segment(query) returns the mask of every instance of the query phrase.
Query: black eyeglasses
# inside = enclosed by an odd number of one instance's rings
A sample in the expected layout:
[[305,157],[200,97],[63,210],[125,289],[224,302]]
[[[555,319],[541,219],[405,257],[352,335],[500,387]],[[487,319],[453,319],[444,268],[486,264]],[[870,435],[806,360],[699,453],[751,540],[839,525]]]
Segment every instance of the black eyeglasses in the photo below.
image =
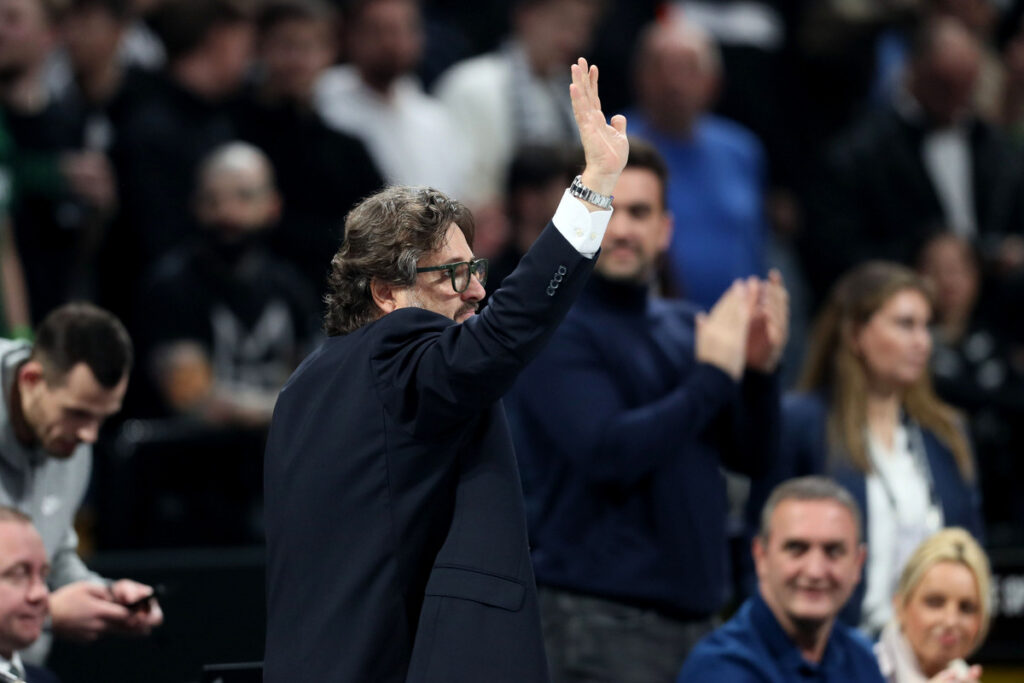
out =
[[470,275],[475,276],[482,286],[486,284],[489,261],[485,258],[479,258],[471,261],[466,261],[434,266],[417,268],[416,273],[443,271],[448,273],[454,290],[458,293],[464,292],[470,284]]

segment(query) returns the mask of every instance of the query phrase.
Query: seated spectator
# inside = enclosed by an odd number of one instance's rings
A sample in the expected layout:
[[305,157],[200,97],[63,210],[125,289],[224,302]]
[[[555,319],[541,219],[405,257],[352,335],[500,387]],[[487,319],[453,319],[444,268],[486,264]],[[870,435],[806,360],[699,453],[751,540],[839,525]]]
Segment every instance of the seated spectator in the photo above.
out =
[[883,675],[888,683],[960,683],[980,681],[981,666],[968,667],[963,660],[980,647],[986,636],[992,614],[991,575],[985,552],[973,537],[964,529],[950,528],[938,532],[920,545],[906,563],[893,599],[894,617],[883,630],[875,649]]
[[81,112],[49,96],[43,77],[45,64],[57,40],[57,4],[49,0],[1,0],[0,13],[0,108],[15,149],[14,171],[16,194],[11,214],[16,247],[22,262],[32,321],[38,322],[54,307],[73,297],[91,296],[93,247],[116,202],[114,181],[108,160],[99,152],[83,149],[83,133]]
[[804,267],[817,292],[824,293],[838,275],[866,259],[887,259],[910,264],[930,236],[947,228],[977,245],[987,260],[1006,261],[1015,253],[1013,266],[1019,269],[1024,262],[1019,235],[1024,220],[1024,157],[1000,130],[980,119],[972,99],[978,79],[981,56],[977,39],[956,19],[945,17],[926,20],[915,35],[905,81],[890,102],[867,113],[828,147],[815,189],[808,196],[809,222],[802,241]]
[[273,251],[295,265],[319,291],[323,289],[331,258],[341,243],[345,215],[357,201],[379,189],[384,182],[361,140],[326,126],[313,106],[315,80],[334,62],[334,12],[319,0],[275,0],[264,5],[257,17],[257,61],[259,80],[236,107],[235,125],[240,139],[253,143],[267,154],[273,167],[283,202],[283,215],[270,237]]
[[[32,644],[41,636],[49,610],[49,590],[47,586],[50,566],[43,540],[33,525],[30,517],[11,507],[0,505],[0,680],[16,680],[28,683],[56,683],[56,677],[48,671],[23,662],[19,652]],[[8,674],[14,678],[2,678],[3,674]]]
[[579,54],[585,54],[600,16],[601,0],[517,0],[513,5],[513,34],[499,50],[456,63],[438,81],[435,91],[455,120],[459,130],[466,138],[470,157],[470,176],[465,199],[480,206],[499,201],[506,182],[505,176],[518,147],[525,145],[560,145],[576,137],[565,69]]
[[751,546],[758,580],[758,593],[746,601],[730,621],[698,643],[682,669],[677,683],[737,682],[750,683],[795,683],[814,680],[823,683],[879,683],[883,680],[867,641],[852,628],[836,620],[838,613],[860,580],[866,549],[863,543],[860,508],[849,493],[833,481],[820,477],[805,477],[784,482],[773,491],[762,510],[760,531]]
[[719,51],[708,34],[695,25],[679,21],[650,25],[640,40],[635,72],[639,110],[628,115],[632,134],[651,142],[665,158],[669,167],[668,208],[682,228],[674,233],[668,254],[668,265],[682,295],[705,308],[710,308],[735,279],[764,272],[767,229],[764,199],[766,168],[762,145],[748,129],[709,112],[722,75]]
[[1011,338],[1000,322],[1003,302],[988,289],[984,295],[978,258],[968,241],[951,234],[942,234],[927,242],[918,259],[918,271],[930,284],[934,293],[933,351],[930,365],[936,391],[941,398],[964,412],[979,466],[987,544],[991,546],[1024,542],[1024,504],[1015,486],[1024,476],[1019,454],[1024,446],[1024,427],[1018,417],[1024,412],[1024,370],[1011,342]]
[[845,275],[835,287],[815,326],[801,380],[801,393],[786,397],[783,404],[781,454],[770,475],[752,483],[748,517],[752,527],[761,503],[777,482],[799,475],[829,473],[849,490],[865,513],[868,556],[865,577],[842,614],[844,621],[876,634],[891,617],[891,597],[902,566],[917,544],[944,526],[962,526],[979,535],[982,528],[976,470],[968,441],[954,410],[938,398],[932,390],[927,366],[932,345],[929,327],[932,308],[925,283],[909,268],[888,262],[868,262]]
[[108,633],[147,634],[163,621],[163,613],[154,599],[147,611],[130,611],[126,606],[154,593],[152,587],[126,579],[109,582],[87,568],[78,554],[78,537],[72,524],[88,486],[92,464],[92,447],[105,420],[120,410],[132,364],[133,348],[124,326],[109,313],[88,304],[68,304],[51,312],[37,328],[35,344],[0,339],[0,400],[0,504],[13,506],[37,519],[50,567],[52,634],[48,631],[34,644],[28,661],[40,661],[48,650],[52,635],[88,642]]
[[129,0],[72,0],[61,18],[61,30],[64,42],[63,53],[69,73],[69,81],[61,92],[61,97],[84,110],[85,120],[84,142],[90,149],[106,151],[114,144],[118,129],[125,123],[124,118],[137,100],[146,96],[152,81],[150,73],[125,61],[121,49],[134,19]]
[[268,424],[278,391],[314,341],[319,318],[316,295],[293,268],[276,257],[265,245],[267,233],[275,224],[280,206],[271,166],[261,151],[245,143],[235,143],[216,149],[200,166],[195,209],[202,233],[158,262],[144,290],[140,305],[147,311],[161,311],[158,315],[140,313],[143,359],[166,409],[175,414],[190,414],[206,424],[260,428]]
[[[131,108],[111,152],[118,175],[121,212],[116,231],[108,242],[106,274],[110,277],[105,292],[115,298],[135,291],[141,272],[191,235],[190,200],[195,173],[201,160],[218,146],[236,138],[225,104],[238,88],[249,65],[252,29],[248,16],[228,0],[177,0],[160,4],[149,18],[166,49],[167,64],[148,96]],[[117,301],[118,306],[130,306],[125,302]]]
[[317,84],[316,106],[328,124],[361,139],[390,184],[434,187],[454,196],[462,196],[466,189],[468,168],[462,133],[446,109],[432,97],[425,93],[414,72],[422,56],[424,40],[420,7],[416,0],[356,0],[348,4],[344,23],[347,64],[329,69]]

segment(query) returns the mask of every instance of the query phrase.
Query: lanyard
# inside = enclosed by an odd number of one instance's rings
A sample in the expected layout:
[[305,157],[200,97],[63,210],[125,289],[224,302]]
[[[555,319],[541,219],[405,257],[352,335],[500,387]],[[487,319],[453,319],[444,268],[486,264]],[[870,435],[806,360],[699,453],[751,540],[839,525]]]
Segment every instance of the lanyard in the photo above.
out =
[[[915,421],[907,420],[904,426],[907,436],[908,447],[913,462],[916,468],[925,481],[928,491],[929,506],[928,515],[928,522],[938,522],[932,526],[941,526],[940,520],[931,519],[936,510],[941,514],[942,504],[936,493],[933,479],[927,459],[922,433]],[[879,466],[873,448],[869,446],[867,450],[875,474],[885,494],[891,509],[897,520],[899,520],[899,511],[895,491]]]

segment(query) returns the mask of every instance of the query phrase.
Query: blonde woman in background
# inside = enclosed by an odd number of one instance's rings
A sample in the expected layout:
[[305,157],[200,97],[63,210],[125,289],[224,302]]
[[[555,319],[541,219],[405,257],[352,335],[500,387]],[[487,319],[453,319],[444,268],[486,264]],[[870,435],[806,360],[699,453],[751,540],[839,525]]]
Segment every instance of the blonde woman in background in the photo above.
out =
[[971,534],[961,528],[949,528],[938,532],[919,545],[904,567],[893,602],[894,617],[885,627],[875,649],[883,675],[889,683],[955,683],[980,681],[981,666],[968,667],[963,660],[983,644],[991,618],[991,574],[986,554]]

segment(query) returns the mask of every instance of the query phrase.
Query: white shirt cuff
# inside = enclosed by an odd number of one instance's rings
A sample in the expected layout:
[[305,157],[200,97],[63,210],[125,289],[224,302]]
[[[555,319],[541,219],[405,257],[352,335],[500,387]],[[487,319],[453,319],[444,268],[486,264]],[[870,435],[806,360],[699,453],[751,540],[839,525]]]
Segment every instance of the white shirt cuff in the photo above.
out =
[[599,249],[612,214],[612,210],[591,212],[581,200],[571,195],[566,189],[552,220],[555,226],[567,241],[582,255],[591,259]]

